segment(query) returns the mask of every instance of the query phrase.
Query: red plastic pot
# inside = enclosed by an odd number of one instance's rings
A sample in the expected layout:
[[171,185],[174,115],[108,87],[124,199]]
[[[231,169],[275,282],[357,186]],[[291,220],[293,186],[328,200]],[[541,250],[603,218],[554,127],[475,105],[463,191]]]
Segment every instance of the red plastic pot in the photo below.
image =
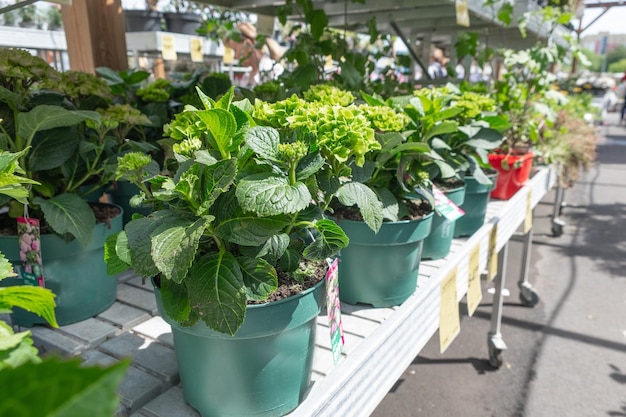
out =
[[[498,171],[496,185],[491,194],[491,198],[503,200],[508,200],[522,187],[529,178],[534,154],[531,152],[520,155],[489,154],[489,161],[492,167]],[[506,160],[505,166],[502,165],[504,160]]]

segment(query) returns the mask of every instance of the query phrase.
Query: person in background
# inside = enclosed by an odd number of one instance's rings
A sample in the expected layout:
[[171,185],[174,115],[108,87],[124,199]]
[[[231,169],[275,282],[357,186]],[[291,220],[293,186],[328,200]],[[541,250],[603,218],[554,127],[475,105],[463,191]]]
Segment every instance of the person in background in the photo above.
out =
[[[626,88],[624,91],[624,102],[622,106],[621,112],[620,123],[624,122],[626,113]],[[621,82],[625,82],[626,80],[626,72],[625,70],[623,77],[621,78]]]
[[431,56],[430,61],[428,68],[428,72],[431,78],[432,79],[443,78],[447,77],[447,72],[445,68],[445,58],[442,50],[438,48],[434,48],[433,52]]

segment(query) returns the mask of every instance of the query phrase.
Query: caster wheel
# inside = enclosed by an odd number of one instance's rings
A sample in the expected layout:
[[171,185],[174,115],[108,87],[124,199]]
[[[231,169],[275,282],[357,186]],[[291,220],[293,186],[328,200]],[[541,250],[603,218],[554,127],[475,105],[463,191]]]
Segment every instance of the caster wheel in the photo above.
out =
[[563,233],[563,225],[557,223],[553,223],[551,228],[553,236],[556,237],[560,237]]
[[498,369],[500,368],[503,362],[503,357],[502,350],[497,348],[496,348],[490,344],[489,349],[489,363],[493,368]]
[[531,289],[526,289],[521,291],[519,295],[520,301],[524,306],[529,307],[534,307],[539,301],[539,297],[537,293],[533,290]]

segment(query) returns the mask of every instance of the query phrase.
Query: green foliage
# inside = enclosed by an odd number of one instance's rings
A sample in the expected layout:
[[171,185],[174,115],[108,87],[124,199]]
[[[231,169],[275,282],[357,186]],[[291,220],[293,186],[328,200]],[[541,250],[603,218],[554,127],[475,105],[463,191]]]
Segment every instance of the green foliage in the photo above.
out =
[[[119,271],[125,265],[146,276],[160,275],[164,306],[169,315],[183,325],[190,325],[199,319],[215,330],[233,335],[244,321],[247,301],[265,300],[277,287],[277,267],[288,273],[295,279],[309,261],[322,261],[348,245],[347,236],[332,222],[320,218],[327,206],[325,196],[310,191],[320,171],[329,161],[323,158],[316,140],[303,133],[283,134],[271,127],[254,126],[251,112],[255,109],[247,101],[233,102],[233,89],[217,102],[200,93],[204,109],[190,109],[177,115],[165,129],[173,141],[177,169],[173,176],[151,176],[144,169],[148,161],[139,155],[130,153],[120,157],[118,175],[138,185],[142,191],[142,197],[156,208],[149,216],[135,219],[126,225],[125,231],[108,240],[105,260],[112,270]],[[296,261],[287,267],[286,258]],[[307,236],[315,236],[312,243]]]
[[621,73],[626,72],[626,58],[624,58],[620,60],[612,63],[608,66],[608,71],[610,72],[617,73]]
[[[20,176],[35,182],[26,194],[10,195],[22,204],[31,203],[29,209],[31,216],[41,218],[56,232],[67,238],[78,238],[84,245],[89,241],[95,222],[93,213],[81,196],[110,181],[113,177],[117,155],[139,145],[127,140],[127,133],[136,126],[150,123],[148,118],[129,106],[111,105],[111,91],[105,82],[93,75],[75,71],[60,73],[49,66],[43,59],[31,55],[25,50],[1,48],[0,56],[0,137],[6,150],[19,154],[19,161],[23,171]],[[11,216],[21,215],[21,211],[14,203],[10,212]],[[151,149],[143,146],[144,151]]]
[[[114,414],[119,400],[115,394],[115,390],[121,381],[128,366],[128,361],[124,361],[107,368],[95,367],[82,367],[78,359],[67,361],[52,357],[37,364],[30,362],[25,363],[18,367],[0,372],[0,389],[4,392],[11,392],[11,395],[5,397],[0,405],[0,415],[5,416],[23,417],[36,416],[48,417],[57,416],[76,417],[81,416],[108,417]],[[20,390],[14,389],[16,381],[20,381]]]

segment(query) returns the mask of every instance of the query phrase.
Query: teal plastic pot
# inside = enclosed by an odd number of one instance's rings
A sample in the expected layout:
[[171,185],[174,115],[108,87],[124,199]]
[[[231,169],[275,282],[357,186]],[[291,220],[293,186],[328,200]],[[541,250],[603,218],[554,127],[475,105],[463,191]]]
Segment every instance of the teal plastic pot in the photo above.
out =
[[466,176],[464,180],[466,184],[465,199],[461,207],[466,214],[456,221],[454,237],[461,237],[470,236],[480,228],[484,223],[491,191],[494,187],[497,179],[497,173],[487,175],[493,184],[481,184],[472,176]]
[[363,222],[344,220],[337,221],[350,239],[349,246],[339,252],[339,273],[340,301],[351,304],[369,304],[375,307],[386,307],[399,305],[412,295],[416,289],[418,272],[421,255],[423,240],[430,232],[433,214],[432,212],[420,220],[383,223],[377,235]]
[[[424,239],[422,254],[422,259],[430,259],[434,260],[443,258],[449,254],[454,234],[455,224],[458,220],[451,221],[440,215],[435,213],[433,217],[431,231],[429,235]],[[464,202],[465,194],[465,184],[464,186],[444,192],[445,195],[454,203],[459,206]]]
[[313,288],[286,299],[261,305],[251,305],[247,307],[245,321],[234,337],[216,332],[200,322],[191,327],[183,327],[167,316],[163,308],[158,287],[155,292],[160,313],[163,319],[171,325],[175,349],[185,401],[194,408],[204,417],[214,417],[283,416],[297,407],[303,399],[310,382],[316,329],[316,318],[320,312],[324,298],[324,279]]
[[131,220],[134,213],[138,213],[147,216],[151,211],[151,207],[132,207],[130,204],[130,199],[134,196],[140,193],[139,187],[127,181],[117,181],[109,188],[109,194],[111,197],[113,203],[122,207],[124,213],[123,216],[123,224],[127,224]]
[[[45,284],[56,296],[55,300],[56,304],[55,313],[58,324],[62,326],[84,320],[103,312],[115,302],[117,283],[116,277],[107,275],[104,259],[104,242],[109,235],[122,230],[122,213],[110,221],[110,227],[103,223],[95,225],[92,239],[88,246],[84,248],[76,239],[68,242],[53,234],[41,234],[41,251]],[[21,266],[17,236],[0,236],[0,251],[16,266]],[[18,308],[14,308],[12,316],[12,323],[27,327],[47,323],[43,318]],[[2,285],[21,285],[21,280],[14,278],[2,280]]]

